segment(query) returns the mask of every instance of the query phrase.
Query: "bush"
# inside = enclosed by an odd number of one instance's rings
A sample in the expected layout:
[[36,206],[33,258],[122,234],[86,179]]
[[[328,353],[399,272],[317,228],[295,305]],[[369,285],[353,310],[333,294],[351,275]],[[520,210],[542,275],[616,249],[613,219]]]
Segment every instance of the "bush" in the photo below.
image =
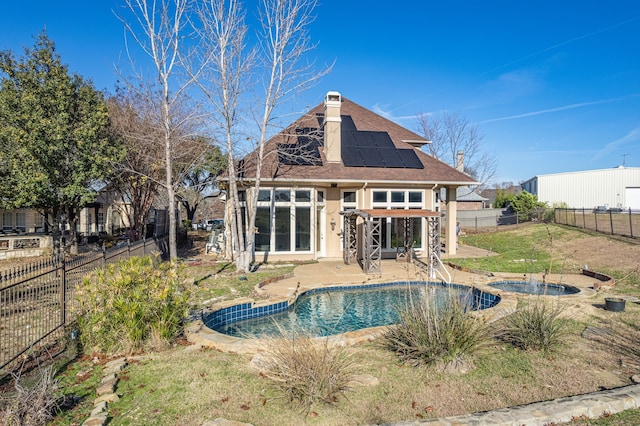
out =
[[302,408],[304,412],[308,413],[313,403],[319,402],[331,404],[337,401],[339,394],[346,391],[355,371],[355,365],[351,358],[343,347],[331,346],[327,339],[313,339],[309,337],[293,337],[285,339],[274,339],[269,342],[264,363],[265,375],[270,378],[276,390],[284,394],[288,401]]
[[23,377],[19,375],[13,375],[15,393],[2,397],[4,407],[0,413],[2,417],[2,424],[7,426],[32,425],[44,425],[55,417],[55,415],[59,410],[60,403],[62,399],[59,393],[59,387],[58,382],[54,379],[54,375],[52,367],[48,367],[39,371],[38,378],[35,384],[30,387],[23,386]]
[[112,264],[98,270],[90,277],[85,279],[82,287],[75,296],[80,310],[78,321],[80,341],[85,352],[98,351],[109,355],[140,350],[144,347],[159,348],[175,339],[182,331],[183,320],[187,312],[187,292],[178,266],[168,262],[159,263],[156,257],[135,257]]
[[563,342],[563,338],[569,333],[569,324],[567,320],[561,317],[562,307],[558,302],[554,305],[539,298],[532,303],[517,310],[504,319],[504,328],[498,332],[501,339],[522,350],[530,350],[547,352],[555,349]]
[[462,365],[471,361],[471,356],[485,347],[490,339],[488,328],[484,320],[479,317],[467,312],[467,299],[470,295],[463,297],[451,293],[444,302],[437,302],[435,298],[428,297],[422,303],[411,301],[399,311],[400,319],[398,323],[390,327],[383,337],[383,345],[397,354],[402,361],[415,366],[422,365],[440,366],[445,369]]

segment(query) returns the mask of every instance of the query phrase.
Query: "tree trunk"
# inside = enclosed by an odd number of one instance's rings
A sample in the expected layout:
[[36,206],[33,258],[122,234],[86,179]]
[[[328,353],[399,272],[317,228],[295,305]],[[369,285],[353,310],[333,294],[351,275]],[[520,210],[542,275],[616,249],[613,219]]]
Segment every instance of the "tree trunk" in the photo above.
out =
[[78,255],[78,237],[77,228],[78,214],[76,214],[76,209],[73,207],[69,207],[67,210],[68,221],[70,228],[69,236],[70,238],[70,242],[69,246],[71,255]]

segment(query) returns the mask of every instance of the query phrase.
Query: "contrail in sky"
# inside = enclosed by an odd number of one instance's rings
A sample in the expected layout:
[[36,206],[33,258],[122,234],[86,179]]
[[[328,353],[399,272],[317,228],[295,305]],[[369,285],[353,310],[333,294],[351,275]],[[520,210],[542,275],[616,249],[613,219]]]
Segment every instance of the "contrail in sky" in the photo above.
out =
[[[627,24],[640,19],[640,15],[592,32],[581,35],[545,48],[527,55],[478,74],[472,79],[475,79],[525,60],[560,47],[613,29]],[[447,89],[441,89],[426,96],[429,97],[445,92]],[[419,101],[414,101],[401,106],[403,107]],[[401,108],[399,107],[395,109]]]
[[639,93],[616,98],[589,102],[577,103],[554,108],[536,111],[515,115],[481,121],[475,124],[481,124],[516,119],[540,115],[550,113],[574,109],[589,106],[602,104],[615,102],[635,97],[640,96],[640,93]]
[[482,73],[475,77],[479,77],[517,63],[546,52],[571,43],[596,35],[640,19],[640,15],[595,31],[575,37],[571,39],[561,42],[517,59]]

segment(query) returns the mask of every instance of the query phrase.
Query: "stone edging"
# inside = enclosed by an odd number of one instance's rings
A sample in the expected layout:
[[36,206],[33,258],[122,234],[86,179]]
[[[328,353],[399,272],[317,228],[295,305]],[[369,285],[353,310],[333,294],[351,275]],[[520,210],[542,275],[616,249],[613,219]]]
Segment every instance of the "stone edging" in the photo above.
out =
[[102,426],[107,424],[108,417],[108,404],[119,401],[119,396],[115,393],[118,381],[118,373],[124,369],[128,364],[126,358],[122,357],[111,361],[105,364],[103,373],[104,375],[96,390],[97,397],[94,401],[94,406],[89,418],[83,422],[82,426]]

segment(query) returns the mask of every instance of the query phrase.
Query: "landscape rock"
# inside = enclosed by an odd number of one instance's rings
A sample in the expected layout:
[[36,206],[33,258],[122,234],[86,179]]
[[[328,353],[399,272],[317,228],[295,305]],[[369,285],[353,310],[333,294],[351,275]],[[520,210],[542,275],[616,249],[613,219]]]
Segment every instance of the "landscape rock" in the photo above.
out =
[[90,417],[84,422],[83,422],[82,426],[102,426],[106,424],[108,416],[105,411],[95,416]]
[[100,396],[95,400],[94,401],[94,405],[96,405],[99,403],[104,401],[108,403],[111,403],[119,401],[119,396],[114,393],[110,393],[112,394],[107,394]]
[[252,424],[229,420],[222,418],[217,418],[213,421],[209,420],[205,421],[202,425],[203,426],[253,426]]

